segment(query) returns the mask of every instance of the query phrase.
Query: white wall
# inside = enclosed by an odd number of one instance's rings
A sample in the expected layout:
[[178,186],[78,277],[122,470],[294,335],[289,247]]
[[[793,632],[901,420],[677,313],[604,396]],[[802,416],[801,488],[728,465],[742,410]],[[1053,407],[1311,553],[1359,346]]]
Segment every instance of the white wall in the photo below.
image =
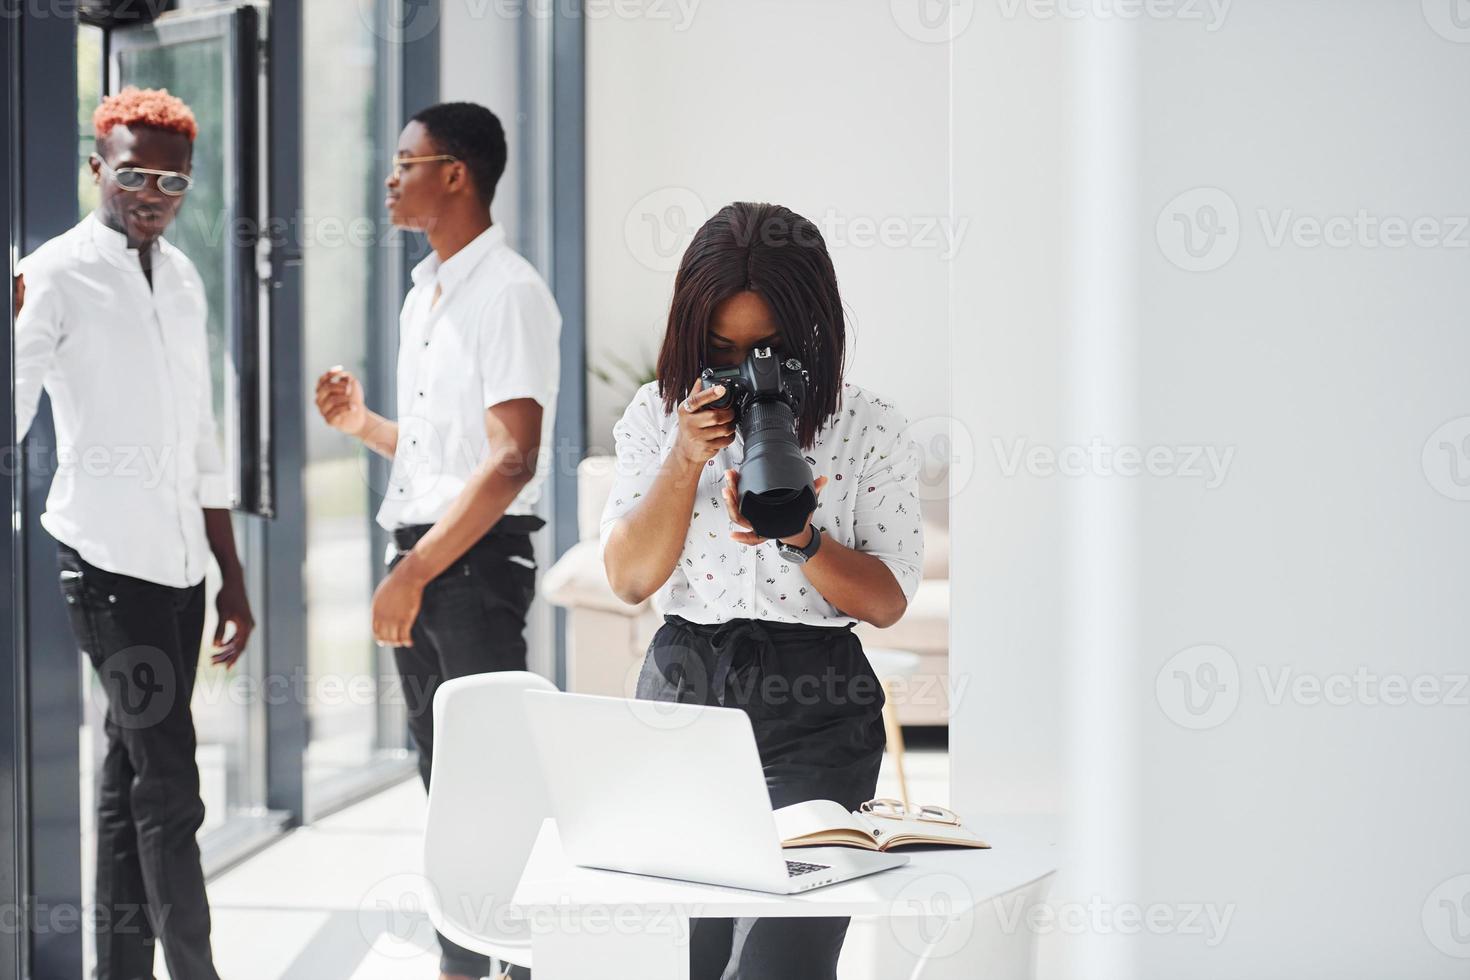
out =
[[[1105,40],[1074,24],[1005,16],[1000,6],[953,7],[954,212],[970,216],[982,230],[968,241],[953,269],[949,355],[956,445],[968,453],[970,480],[956,480],[952,522],[950,684],[960,692],[950,728],[952,794],[957,811],[982,828],[988,814],[1031,814],[1050,829],[1064,850],[1052,893],[1056,909],[1076,907],[1091,895],[1134,895],[1129,728],[1112,663],[1128,658],[1127,582],[1132,485],[1097,479],[1064,479],[1025,458],[1085,442],[1106,420],[1113,434],[1129,429],[1128,322],[1113,314],[1126,300],[1106,287],[1124,285],[1122,249],[1097,243],[1118,225],[1117,195],[1099,192],[1128,153],[1128,116],[1117,112],[1118,66],[1101,63]],[[1132,976],[1126,947],[1106,935],[1047,932],[1039,936],[1042,977]]]
[[[590,5],[587,27],[587,171],[588,361],[603,362],[609,353],[652,363],[664,330],[675,268],[691,233],[712,211],[736,199],[783,203],[817,222],[827,238],[854,329],[849,378],[887,394],[913,420],[948,412],[941,354],[946,339],[947,59],[943,46],[920,43],[897,29],[886,5],[820,0],[697,0],[683,8],[670,4]],[[591,445],[611,448],[611,425],[625,407],[632,385],[614,390],[594,381],[589,400]]]
[[[1463,483],[1470,430],[1470,406],[1470,276],[1469,210],[1470,33],[1455,28],[1450,4],[1237,0],[1219,21],[1065,19],[1042,3],[978,7],[956,43],[956,130],[957,208],[983,214],[987,237],[955,266],[952,365],[956,415],[977,437],[976,475],[955,516],[954,670],[978,676],[951,739],[961,809],[1055,809],[1064,816],[1069,861],[1055,900],[1104,910],[1156,905],[1173,923],[1157,936],[1104,925],[1045,937],[1048,975],[1143,977],[1462,977],[1470,941],[1470,715],[1466,689],[1470,534]],[[989,436],[1061,445],[1100,436],[1107,444],[1234,453],[1217,486],[1205,475],[1070,477],[1003,470]],[[1366,217],[1342,247],[1270,239],[1281,218],[1353,218]],[[1419,220],[1426,244],[1385,245],[1383,218]],[[1400,678],[1436,704],[1403,705]],[[1208,204],[1224,232],[1207,247]],[[1187,224],[1200,255],[1182,249]]]
[[956,445],[967,451],[974,476],[956,480],[952,524],[952,680],[966,685],[950,734],[956,801],[963,809],[1013,813],[1060,812],[1064,799],[1065,678],[1067,489],[1060,481],[1005,478],[993,442],[1060,445],[1066,421],[1066,359],[1075,208],[1070,165],[1075,142],[1071,121],[1072,43],[1067,35],[1028,23],[1002,25],[996,13],[985,9],[954,41],[954,212],[971,218],[979,230],[966,241],[953,268],[948,346]]
[[[498,185],[492,208],[492,219],[506,227],[510,242],[518,243],[524,222],[517,208],[522,178],[517,164],[520,142],[530,137],[528,124],[521,114],[518,48],[519,18],[499,15],[505,7],[469,0],[443,0],[440,6],[440,101],[471,101],[487,106],[499,117],[505,129],[510,152],[506,171]],[[410,114],[421,107],[407,107]]]
[[[1202,894],[1239,905],[1233,935],[1208,961],[1216,975],[1463,977],[1467,965],[1431,945],[1420,920],[1426,900],[1444,879],[1470,870],[1470,703],[1438,707],[1272,703],[1258,671],[1325,677],[1357,670],[1437,679],[1470,671],[1465,645],[1470,587],[1470,511],[1436,491],[1421,464],[1421,449],[1440,423],[1470,413],[1470,231],[1459,229],[1455,247],[1271,247],[1259,215],[1354,216],[1443,219],[1469,215],[1470,47],[1433,32],[1419,4],[1357,3],[1238,3],[1225,29],[1210,37],[1164,25],[1144,32],[1139,53],[1143,133],[1140,196],[1151,215],[1185,189],[1207,184],[1224,191],[1240,211],[1238,252],[1213,273],[1183,273],[1145,244],[1140,388],[1146,439],[1239,447],[1231,477],[1217,492],[1174,481],[1144,488],[1142,685],[1180,647],[1217,643],[1239,664],[1239,705],[1233,718],[1204,732],[1183,731],[1157,710],[1146,714],[1141,744],[1140,810],[1155,815],[1142,869],[1144,886],[1159,895]],[[1157,940],[1143,950],[1148,973],[1168,976],[1184,961],[1184,944]],[[1437,902],[1428,914],[1438,929],[1449,921]],[[1436,446],[1434,476],[1449,471]]]

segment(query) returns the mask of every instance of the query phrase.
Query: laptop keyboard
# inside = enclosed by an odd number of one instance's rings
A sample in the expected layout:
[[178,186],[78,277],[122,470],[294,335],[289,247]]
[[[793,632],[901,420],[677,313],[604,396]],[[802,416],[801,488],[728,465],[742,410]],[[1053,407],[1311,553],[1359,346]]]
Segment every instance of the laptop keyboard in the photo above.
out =
[[812,863],[808,863],[788,860],[786,863],[788,873],[788,877],[795,877],[816,871],[829,869],[831,866]]

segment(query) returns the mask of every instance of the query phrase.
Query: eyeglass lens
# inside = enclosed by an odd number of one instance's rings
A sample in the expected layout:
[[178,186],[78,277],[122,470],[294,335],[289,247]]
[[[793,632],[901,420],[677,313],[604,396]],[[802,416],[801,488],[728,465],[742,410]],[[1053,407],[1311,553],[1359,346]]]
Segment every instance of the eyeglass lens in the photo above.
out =
[[[146,184],[150,174],[129,168],[124,168],[113,172],[119,186],[128,191],[141,190]],[[166,174],[158,177],[158,187],[162,192],[173,195],[179,195],[188,190],[190,185],[188,178],[180,174]]]

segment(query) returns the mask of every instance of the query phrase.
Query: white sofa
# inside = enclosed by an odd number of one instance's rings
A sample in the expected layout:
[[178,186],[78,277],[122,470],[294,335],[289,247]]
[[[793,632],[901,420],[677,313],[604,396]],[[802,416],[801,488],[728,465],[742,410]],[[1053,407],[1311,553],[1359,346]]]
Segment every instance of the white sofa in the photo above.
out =
[[[543,576],[542,589],[549,602],[568,609],[567,685],[569,691],[631,697],[646,647],[662,619],[647,600],[633,607],[621,601],[609,587],[601,560],[598,538],[601,514],[612,483],[614,458],[596,455],[581,462],[578,471],[580,541]],[[946,725],[948,720],[949,558],[946,501],[924,504],[926,555],[923,582],[900,622],[884,630],[861,624],[857,630],[865,646],[904,650],[919,655],[919,669],[911,676],[892,681],[890,687],[901,725]]]

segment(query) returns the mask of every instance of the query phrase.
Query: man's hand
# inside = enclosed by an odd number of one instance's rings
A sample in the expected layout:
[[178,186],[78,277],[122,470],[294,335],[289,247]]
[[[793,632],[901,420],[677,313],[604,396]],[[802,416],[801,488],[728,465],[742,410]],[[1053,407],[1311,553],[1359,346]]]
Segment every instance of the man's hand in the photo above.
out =
[[[216,599],[218,624],[213,639],[214,652],[211,657],[211,663],[231,667],[242,655],[255,624],[252,616],[242,575],[234,575],[224,581]],[[235,627],[226,640],[226,628],[231,624]]]
[[[754,533],[745,518],[740,514],[738,506],[738,472],[734,468],[726,470],[723,496],[729,518],[738,528],[731,533],[731,538],[739,543],[747,545],[758,545],[769,539]],[[810,513],[803,530],[793,537],[778,539],[783,543],[793,547],[804,547],[811,543]],[[813,486],[818,499],[828,479],[824,476],[816,479]]]
[[377,641],[382,645],[412,647],[411,628],[421,608],[424,583],[412,570],[414,565],[411,554],[396,564],[377,588],[372,603],[372,632]]
[[13,288],[14,288],[13,297],[13,309],[14,315],[18,317],[23,306],[25,291],[24,275],[18,275],[14,277]]
[[362,384],[349,372],[339,365],[331,368],[319,377],[315,391],[315,400],[319,413],[330,426],[351,436],[360,438],[369,420]]

